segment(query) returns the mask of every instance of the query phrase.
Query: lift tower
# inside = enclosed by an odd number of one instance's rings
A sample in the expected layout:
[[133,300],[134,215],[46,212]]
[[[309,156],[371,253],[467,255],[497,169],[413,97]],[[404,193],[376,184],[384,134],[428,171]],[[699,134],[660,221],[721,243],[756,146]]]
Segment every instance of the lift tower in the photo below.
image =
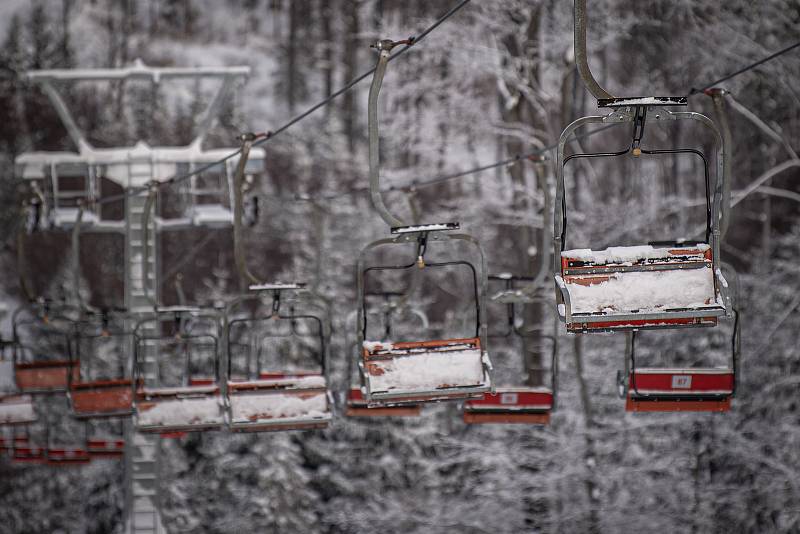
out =
[[[124,305],[130,315],[130,329],[142,318],[150,315],[159,302],[158,263],[158,232],[196,227],[226,228],[232,225],[233,174],[239,156],[209,167],[234,152],[234,148],[203,149],[202,145],[235,81],[247,76],[251,70],[245,66],[230,67],[152,68],[137,60],[131,67],[108,69],[44,70],[27,72],[29,79],[40,86],[52,103],[77,150],[73,152],[27,152],[18,156],[15,162],[18,176],[25,180],[43,201],[41,227],[66,230],[80,224],[82,233],[116,233],[124,238]],[[145,81],[155,86],[168,79],[181,79],[199,82],[204,78],[221,81],[197,125],[197,135],[187,146],[152,147],[140,139],[132,146],[113,148],[94,147],[87,139],[58,89],[66,84],[80,82],[112,82]],[[136,432],[130,419],[126,424],[126,532],[133,534],[161,534],[165,532],[160,513],[159,460],[160,436]],[[172,189],[168,202],[163,196],[146,232],[141,223],[146,199],[146,187],[201,168],[201,172],[178,184],[178,195]],[[124,191],[124,216],[116,216],[103,209],[103,181],[111,181]],[[140,361],[139,375],[147,385],[157,377],[157,354],[152,346]],[[261,172],[264,165],[264,149],[251,150],[247,171],[251,174]],[[146,234],[148,241],[147,269],[143,268]],[[127,361],[133,362],[131,343]],[[85,209],[78,223],[80,205]]]

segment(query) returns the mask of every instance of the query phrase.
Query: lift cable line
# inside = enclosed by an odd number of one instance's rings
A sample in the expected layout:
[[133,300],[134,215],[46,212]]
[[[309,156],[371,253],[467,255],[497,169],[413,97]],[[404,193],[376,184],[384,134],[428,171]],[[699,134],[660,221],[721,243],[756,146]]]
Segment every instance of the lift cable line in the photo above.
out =
[[[296,124],[350,90],[375,72],[376,66],[352,80],[344,86],[307,110],[288,121],[277,129],[258,134],[260,138],[254,142],[252,146],[259,146],[276,137]],[[453,7],[418,35],[399,42],[404,46],[390,56],[389,61],[396,59],[413,46],[421,41],[428,35],[472,0],[462,0]],[[225,163],[241,153],[243,149],[239,148],[224,157],[196,168],[188,172],[174,175],[156,184],[157,189],[183,182],[195,176]],[[152,186],[143,186],[128,189],[125,193],[109,196],[95,201],[96,206],[120,201],[130,196],[135,196],[149,191]]]
[[[526,153],[517,154],[501,160],[465,170],[436,177],[428,180],[418,181],[402,186],[392,186],[382,189],[383,192],[406,191],[411,191],[417,188],[435,185],[499,167],[510,165],[526,160],[539,158],[548,152],[558,149],[556,143],[543,148]],[[703,93],[717,84],[731,79],[791,51],[800,46],[800,42],[791,45],[719,79],[712,83],[706,85],[701,89],[691,89],[687,96],[691,97]],[[300,194],[276,198],[276,200],[295,202],[305,202],[321,200],[330,200],[369,192],[369,187],[362,187],[341,192],[312,196]],[[592,136],[614,126],[608,125],[597,129],[574,136],[574,139],[581,139]],[[405,47],[395,54],[391,56],[390,60],[409,48]]]

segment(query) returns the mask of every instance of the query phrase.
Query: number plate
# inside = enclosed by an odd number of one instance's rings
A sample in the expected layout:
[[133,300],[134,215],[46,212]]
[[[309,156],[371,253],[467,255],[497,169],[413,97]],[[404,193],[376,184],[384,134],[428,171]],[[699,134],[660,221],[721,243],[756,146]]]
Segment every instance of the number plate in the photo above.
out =
[[518,400],[518,393],[501,393],[500,398],[500,403],[504,405],[510,405],[517,404]]
[[692,377],[688,375],[676,375],[672,377],[672,389],[690,389],[691,387]]

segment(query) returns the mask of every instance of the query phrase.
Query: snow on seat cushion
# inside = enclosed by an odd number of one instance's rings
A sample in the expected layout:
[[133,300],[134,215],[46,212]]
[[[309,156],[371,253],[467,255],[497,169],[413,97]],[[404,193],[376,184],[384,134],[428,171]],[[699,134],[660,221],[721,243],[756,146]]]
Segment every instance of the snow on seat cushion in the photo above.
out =
[[461,350],[433,351],[422,349],[417,352],[395,356],[387,359],[371,360],[366,362],[367,373],[371,392],[404,393],[424,392],[449,388],[477,386],[488,386],[484,374],[484,364],[482,351],[478,348]]
[[30,396],[26,395],[7,397],[0,399],[0,424],[18,424],[32,422],[36,420],[33,404]]
[[708,268],[697,269],[623,272],[606,275],[594,275],[570,276],[565,282],[570,295],[572,314],[584,313],[589,314],[595,313],[618,314],[632,312],[655,312],[673,309],[693,309],[717,307],[712,269]]
[[281,423],[287,420],[329,420],[331,416],[325,391],[314,392],[272,393],[261,395],[256,394],[240,395],[234,395],[230,397],[231,413],[231,424],[256,424]]
[[143,402],[137,403],[137,427],[168,428],[212,427],[224,424],[224,418],[223,411],[218,397],[204,398],[172,399],[155,402]]

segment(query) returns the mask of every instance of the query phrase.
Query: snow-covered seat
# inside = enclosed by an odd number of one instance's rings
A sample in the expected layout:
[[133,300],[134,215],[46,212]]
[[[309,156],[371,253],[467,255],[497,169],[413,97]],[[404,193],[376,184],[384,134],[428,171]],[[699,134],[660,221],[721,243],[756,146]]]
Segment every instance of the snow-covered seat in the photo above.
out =
[[465,403],[464,408],[463,418],[466,423],[511,423],[534,424],[548,424],[553,404],[553,393],[551,389],[542,387],[515,387],[513,388],[498,388],[495,393],[487,393],[480,399],[470,400]]
[[735,378],[733,369],[727,368],[636,368],[631,373],[627,390],[626,411],[641,412],[702,411],[724,412],[729,410],[735,386]]
[[556,276],[558,311],[569,332],[606,331],[663,328],[673,328],[683,326],[715,326],[719,317],[726,314],[726,306],[719,287],[726,285],[722,275],[714,270],[711,248],[706,243],[692,246],[674,246],[656,249],[652,246],[612,247],[599,252],[586,249],[569,250],[561,252],[561,274]]
[[136,395],[135,409],[135,421],[137,430],[144,432],[170,433],[191,431],[214,430],[221,428],[225,422],[223,405],[218,385],[214,384],[179,387],[139,388]]
[[31,423],[37,419],[32,400],[29,395],[12,395],[10,396],[0,397],[0,425],[15,425]]
[[397,343],[364,342],[362,359],[359,363],[367,392],[368,406],[375,406],[472,398],[476,398],[491,390],[490,364],[487,355],[482,351],[479,338]]
[[332,414],[325,375],[314,372],[299,371],[290,373],[260,372],[257,380],[229,380],[228,385],[228,397],[230,408],[230,427],[233,432],[253,432],[314,429],[327,427],[332,418]]

